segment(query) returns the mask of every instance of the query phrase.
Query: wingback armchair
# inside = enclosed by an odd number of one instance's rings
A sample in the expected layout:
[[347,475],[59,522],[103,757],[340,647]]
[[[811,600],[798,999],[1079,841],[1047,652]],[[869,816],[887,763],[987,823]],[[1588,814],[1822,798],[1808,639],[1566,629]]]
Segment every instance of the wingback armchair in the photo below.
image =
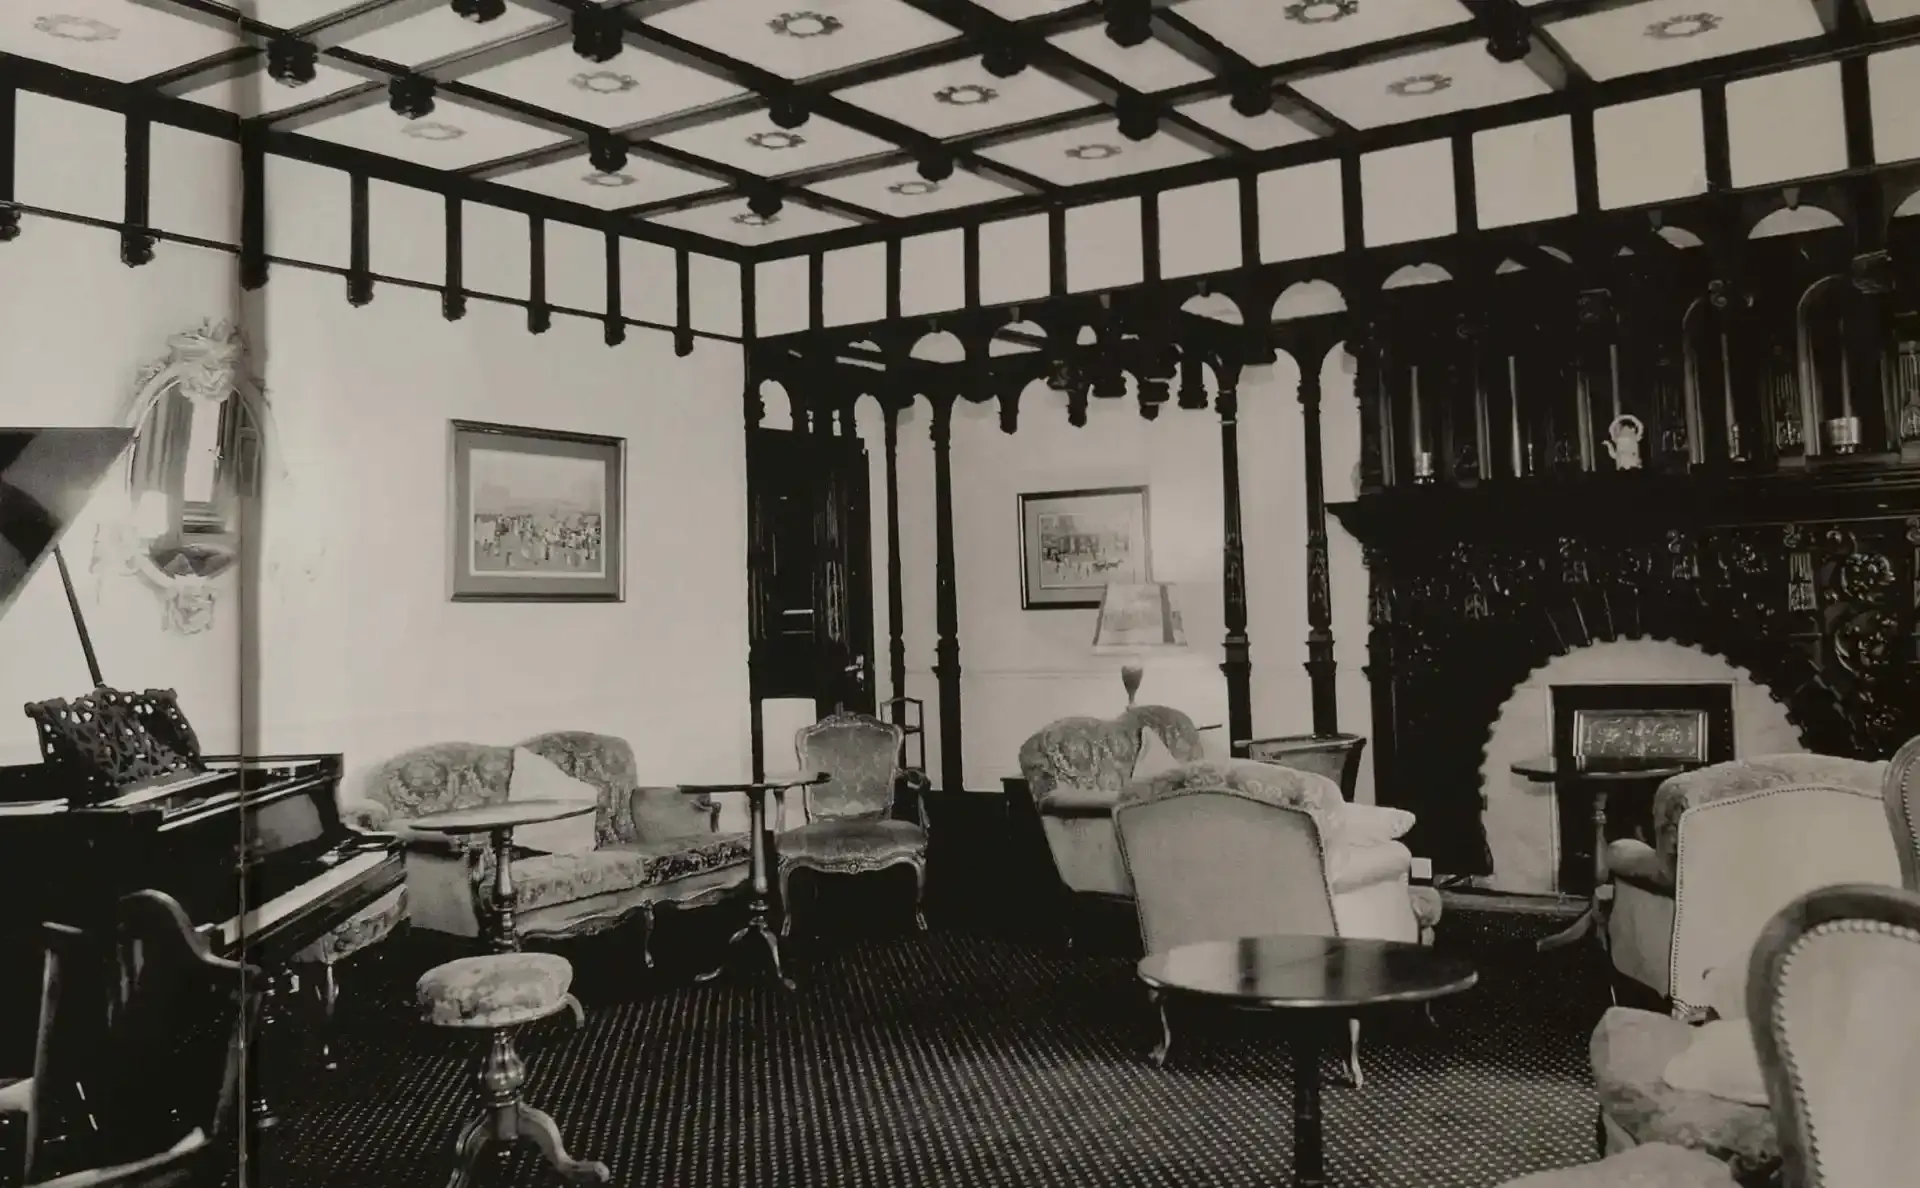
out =
[[1890,762],[1883,786],[1885,807],[1900,861],[1903,885],[1907,890],[1920,892],[1920,737],[1915,737],[1901,747]]
[[[923,931],[928,831],[925,798],[928,782],[923,772],[900,764],[902,728],[865,714],[840,711],[796,732],[795,749],[801,770],[824,772],[828,780],[802,789],[805,824],[783,831],[777,839],[778,875],[783,913],[782,934],[790,933],[795,913],[789,892],[792,876],[801,869],[828,874],[870,874],[896,866],[910,867],[915,877],[915,923]],[[916,820],[898,819],[895,814],[901,792],[911,793]]]
[[1181,711],[1163,706],[1140,704],[1111,719],[1077,716],[1054,721],[1027,739],[1019,750],[1019,763],[1059,880],[1067,892],[1128,899],[1133,891],[1115,841],[1111,811],[1134,774],[1145,730],[1156,735],[1176,762],[1193,762],[1203,757],[1200,736],[1191,719]]
[[1607,927],[1614,970],[1669,1000],[1678,1015],[1702,1008],[1713,971],[1743,962],[1765,921],[1796,895],[1838,882],[1899,884],[1901,871],[1882,798],[1888,764],[1809,754],[1785,754],[1720,763],[1673,777],[1661,784],[1653,803],[1654,844],[1624,838],[1610,843],[1606,859],[1614,880],[1614,900]]
[[[511,872],[518,896],[516,931],[519,936],[570,937],[601,931],[636,917],[644,923],[641,960],[651,966],[650,939],[658,905],[693,906],[718,898],[747,877],[748,847],[746,835],[717,832],[718,806],[696,802],[676,788],[638,787],[633,749],[623,738],[583,732],[553,732],[517,744],[597,790],[593,850],[580,853],[527,854],[514,859]],[[410,920],[414,927],[465,937],[481,936],[481,921],[491,919],[493,857],[483,836],[457,838],[431,832],[429,818],[434,813],[507,801],[516,747],[453,742],[420,747],[390,760],[376,771],[366,792],[379,828],[412,821],[417,827],[405,831]]]

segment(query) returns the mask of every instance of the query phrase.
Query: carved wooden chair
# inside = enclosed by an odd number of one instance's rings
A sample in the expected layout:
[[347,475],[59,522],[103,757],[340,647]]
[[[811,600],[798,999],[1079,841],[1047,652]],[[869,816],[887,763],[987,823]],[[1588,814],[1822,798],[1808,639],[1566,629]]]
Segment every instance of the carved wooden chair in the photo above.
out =
[[1885,806],[1900,859],[1903,886],[1909,891],[1920,891],[1920,737],[1915,737],[1902,746],[1890,762],[1883,786]]
[[[793,874],[801,869],[828,874],[869,874],[897,866],[909,866],[915,875],[915,922],[921,930],[927,929],[923,912],[928,838],[924,773],[901,765],[902,728],[864,714],[838,712],[797,732],[795,746],[800,770],[825,772],[827,781],[803,789],[804,825],[783,831],[777,838],[779,892],[783,907],[782,935],[790,933],[794,916],[790,887]],[[898,819],[895,815],[901,790],[913,790],[916,821]]]

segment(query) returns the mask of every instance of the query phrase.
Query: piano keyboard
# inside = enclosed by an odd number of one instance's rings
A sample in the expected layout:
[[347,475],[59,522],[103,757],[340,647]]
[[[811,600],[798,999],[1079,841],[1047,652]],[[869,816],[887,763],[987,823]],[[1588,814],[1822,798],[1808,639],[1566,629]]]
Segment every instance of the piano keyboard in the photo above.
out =
[[210,939],[219,941],[223,952],[231,952],[244,936],[257,935],[366,874],[393,857],[389,852],[381,850],[356,855],[340,862],[322,874],[304,881],[295,889],[265,902],[216,926],[208,926],[206,932]]
[[101,807],[132,807],[155,800],[174,796],[199,786],[219,783],[230,779],[230,772],[214,770],[178,776],[166,776],[157,781],[139,786],[112,798],[101,802]]

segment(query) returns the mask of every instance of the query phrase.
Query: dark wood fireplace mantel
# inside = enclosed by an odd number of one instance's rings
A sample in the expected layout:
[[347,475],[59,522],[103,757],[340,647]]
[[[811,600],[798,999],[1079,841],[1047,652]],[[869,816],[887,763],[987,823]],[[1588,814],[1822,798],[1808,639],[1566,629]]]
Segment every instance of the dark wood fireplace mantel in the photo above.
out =
[[1620,639],[1659,638],[1697,647],[1744,669],[1782,703],[1810,750],[1882,758],[1920,729],[1920,468],[1863,464],[1791,474],[1616,473],[1506,480],[1465,487],[1401,487],[1373,493],[1329,509],[1364,546],[1369,570],[1369,659],[1378,798],[1420,816],[1413,843],[1444,874],[1483,874],[1490,870],[1481,820],[1480,769],[1490,728],[1507,696],[1539,666],[1576,648]]

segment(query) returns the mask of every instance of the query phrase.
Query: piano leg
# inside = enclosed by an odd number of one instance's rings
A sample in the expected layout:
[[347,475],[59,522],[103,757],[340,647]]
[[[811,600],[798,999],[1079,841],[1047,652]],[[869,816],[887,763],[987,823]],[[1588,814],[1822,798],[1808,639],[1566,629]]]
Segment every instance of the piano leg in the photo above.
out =
[[338,1072],[339,1063],[333,1049],[334,1027],[339,991],[335,965],[329,962],[320,966],[317,984],[321,1010],[320,1033],[320,1055],[322,1066],[328,1072]]

